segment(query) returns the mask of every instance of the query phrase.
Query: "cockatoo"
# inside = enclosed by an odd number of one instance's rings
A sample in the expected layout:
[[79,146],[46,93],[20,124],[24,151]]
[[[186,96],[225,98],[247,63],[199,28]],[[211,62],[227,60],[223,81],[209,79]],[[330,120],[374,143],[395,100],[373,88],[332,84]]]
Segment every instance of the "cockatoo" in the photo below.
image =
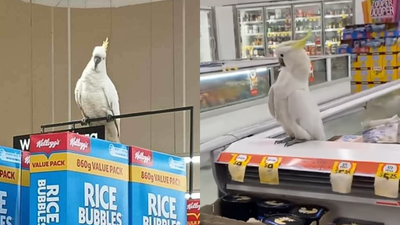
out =
[[117,91],[113,83],[107,74],[106,61],[106,53],[108,45],[108,38],[102,45],[94,48],[92,56],[76,85],[75,92],[75,100],[83,116],[82,123],[87,124],[88,119],[92,119],[102,117],[107,117],[107,121],[103,122],[94,122],[88,125],[94,126],[99,125],[105,125],[105,134],[106,140],[119,143],[120,141],[120,119],[114,119],[114,116],[120,115],[119,100]]
[[318,106],[311,95],[308,82],[311,70],[310,59],[304,49],[307,40],[311,35],[311,31],[307,36],[301,40],[284,42],[280,44],[274,49],[281,66],[279,75],[276,81],[270,89],[268,97],[268,106],[271,114],[281,125],[283,129],[289,137],[275,142],[275,144],[285,144],[285,147],[311,140],[325,140],[325,136],[323,124]]

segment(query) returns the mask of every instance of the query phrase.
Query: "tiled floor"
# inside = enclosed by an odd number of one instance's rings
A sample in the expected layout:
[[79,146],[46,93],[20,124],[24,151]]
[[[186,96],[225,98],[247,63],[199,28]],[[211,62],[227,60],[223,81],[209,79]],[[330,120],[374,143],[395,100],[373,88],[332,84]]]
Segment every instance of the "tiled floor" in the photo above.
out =
[[[394,94],[396,95],[388,95],[378,99],[371,101],[368,105],[366,110],[362,110],[333,120],[325,123],[324,125],[327,138],[340,134],[352,134],[359,133],[362,129],[361,123],[366,120],[388,118],[396,114],[400,114],[400,95]],[[217,187],[213,177],[211,168],[201,168],[201,205],[209,204],[215,201],[218,196],[217,191]]]

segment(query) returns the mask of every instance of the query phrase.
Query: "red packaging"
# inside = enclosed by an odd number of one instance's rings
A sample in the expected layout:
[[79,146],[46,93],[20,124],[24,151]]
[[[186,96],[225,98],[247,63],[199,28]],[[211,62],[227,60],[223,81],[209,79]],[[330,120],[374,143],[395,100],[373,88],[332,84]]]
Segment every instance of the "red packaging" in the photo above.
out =
[[188,225],[200,225],[200,199],[191,199],[187,200],[187,217]]

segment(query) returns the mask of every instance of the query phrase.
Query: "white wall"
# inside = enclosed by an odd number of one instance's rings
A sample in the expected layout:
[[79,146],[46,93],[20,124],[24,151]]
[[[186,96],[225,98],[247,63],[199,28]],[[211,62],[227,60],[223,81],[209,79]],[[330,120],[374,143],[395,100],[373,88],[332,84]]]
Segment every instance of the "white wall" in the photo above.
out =
[[355,11],[354,9],[355,17],[355,23],[358,24],[364,24],[363,13],[362,6],[362,2],[365,0],[355,0]]
[[219,59],[222,60],[235,59],[236,57],[235,36],[234,32],[233,13],[233,8],[230,6],[226,7],[215,7],[216,21],[216,36],[218,45],[218,49]]

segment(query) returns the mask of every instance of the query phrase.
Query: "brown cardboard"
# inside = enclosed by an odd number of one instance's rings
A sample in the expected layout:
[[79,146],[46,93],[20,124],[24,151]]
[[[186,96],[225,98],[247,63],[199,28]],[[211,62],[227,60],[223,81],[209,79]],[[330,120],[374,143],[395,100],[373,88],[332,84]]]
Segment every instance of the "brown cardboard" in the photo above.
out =
[[[245,222],[227,218],[219,216],[221,215],[220,205],[221,199],[218,199],[212,204],[201,207],[200,212],[200,223],[203,225],[227,225],[225,224],[234,225],[259,225],[264,223],[258,222]],[[324,204],[323,202],[314,200],[309,201],[305,199],[285,198],[279,197],[279,199],[284,199],[300,204],[317,204],[325,207],[330,210],[323,216],[319,222],[319,225],[330,225],[334,219],[338,217],[335,212],[335,209],[328,204]],[[318,225],[314,221],[311,225]]]

